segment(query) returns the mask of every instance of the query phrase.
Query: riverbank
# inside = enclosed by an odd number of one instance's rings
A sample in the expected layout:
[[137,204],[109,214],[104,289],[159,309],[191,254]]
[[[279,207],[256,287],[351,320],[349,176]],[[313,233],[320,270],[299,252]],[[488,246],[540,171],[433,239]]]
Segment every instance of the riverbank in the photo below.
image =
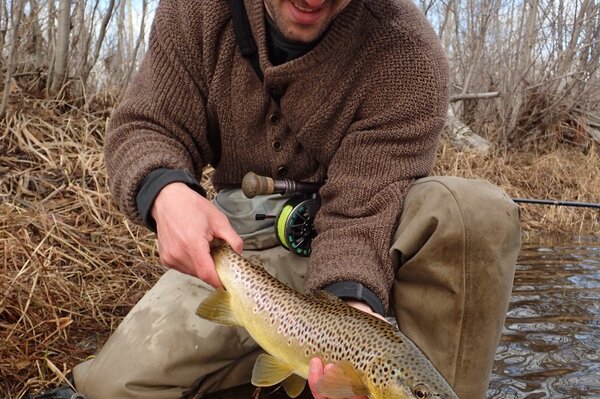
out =
[[[85,112],[68,104],[24,98],[12,104],[2,127],[0,141],[0,293],[0,398],[20,398],[28,390],[33,392],[61,381],[72,366],[94,353],[142,295],[164,270],[159,264],[154,236],[146,230],[128,222],[112,203],[103,163],[102,144],[109,107],[101,107]],[[600,197],[600,158],[598,148],[590,147],[584,151],[576,146],[557,143],[534,149],[498,152],[485,157],[456,150],[444,139],[440,147],[435,173],[487,179],[501,187],[512,197],[597,202]],[[533,205],[521,205],[524,233],[550,232],[572,236],[598,233],[600,225],[599,210]]]
[[[500,187],[512,198],[538,199],[598,203],[600,198],[600,149],[596,146],[585,151],[566,144],[555,143],[539,149],[499,151],[485,157],[467,152],[461,152],[453,148],[447,141],[443,141],[438,152],[438,160],[434,173],[442,175],[452,175],[465,177],[486,179]],[[530,235],[547,234],[578,235],[597,234],[600,229],[600,209],[520,204],[523,233]]]

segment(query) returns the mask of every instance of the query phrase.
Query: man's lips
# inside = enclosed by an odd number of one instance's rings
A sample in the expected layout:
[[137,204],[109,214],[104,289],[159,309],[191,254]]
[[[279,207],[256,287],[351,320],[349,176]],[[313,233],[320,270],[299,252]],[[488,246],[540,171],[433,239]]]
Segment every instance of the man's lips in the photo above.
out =
[[298,24],[305,25],[311,25],[316,23],[322,16],[326,11],[326,7],[322,7],[315,9],[310,8],[302,5],[293,1],[288,1],[287,4],[289,13],[293,21]]

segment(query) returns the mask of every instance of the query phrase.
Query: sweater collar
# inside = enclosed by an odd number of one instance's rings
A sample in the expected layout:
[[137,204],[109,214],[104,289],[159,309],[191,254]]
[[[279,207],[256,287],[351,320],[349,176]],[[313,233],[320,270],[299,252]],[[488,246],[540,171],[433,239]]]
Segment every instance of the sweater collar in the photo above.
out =
[[332,57],[341,52],[348,49],[348,45],[360,31],[359,23],[364,10],[364,0],[352,0],[347,6],[333,21],[327,31],[314,48],[301,57],[276,67],[271,64],[268,53],[264,3],[263,0],[244,0],[252,32],[258,48],[261,68],[266,76],[271,72],[275,74],[284,73],[288,68],[301,69],[307,68],[320,62],[327,57]]

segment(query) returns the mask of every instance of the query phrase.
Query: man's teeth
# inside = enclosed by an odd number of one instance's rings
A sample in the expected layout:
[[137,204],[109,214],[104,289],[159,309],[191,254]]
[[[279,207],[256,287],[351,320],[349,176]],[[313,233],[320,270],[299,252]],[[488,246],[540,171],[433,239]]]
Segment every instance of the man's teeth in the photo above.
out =
[[318,9],[307,8],[302,6],[295,2],[292,2],[293,5],[300,10],[304,12],[308,12],[309,13],[318,11]]

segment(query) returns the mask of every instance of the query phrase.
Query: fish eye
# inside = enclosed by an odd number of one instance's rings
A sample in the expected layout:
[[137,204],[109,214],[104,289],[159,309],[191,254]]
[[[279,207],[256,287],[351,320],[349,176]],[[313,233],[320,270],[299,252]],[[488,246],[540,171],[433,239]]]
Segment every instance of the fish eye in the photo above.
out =
[[418,383],[420,384],[416,384],[413,388],[413,393],[416,398],[423,399],[431,398],[431,395],[430,390],[428,386],[422,383]]

